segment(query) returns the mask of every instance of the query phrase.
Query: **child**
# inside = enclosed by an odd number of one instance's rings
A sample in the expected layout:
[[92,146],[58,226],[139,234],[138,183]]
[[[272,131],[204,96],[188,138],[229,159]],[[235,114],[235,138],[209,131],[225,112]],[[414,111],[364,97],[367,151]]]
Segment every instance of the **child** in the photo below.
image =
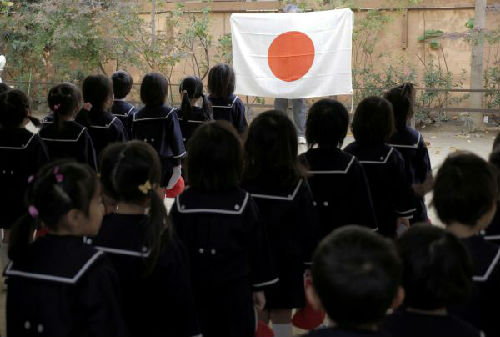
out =
[[306,337],[313,337],[384,336],[379,331],[378,327],[386,312],[392,306],[397,305],[402,301],[404,291],[399,287],[402,269],[402,265],[394,246],[390,241],[363,227],[348,225],[334,231],[321,242],[314,255],[312,270],[313,288],[307,288],[308,299],[318,307],[322,307],[327,313],[333,327],[311,331]]
[[392,104],[396,130],[389,140],[389,145],[398,150],[402,155],[406,165],[407,171],[410,175],[410,181],[415,191],[422,190],[423,193],[415,193],[415,205],[416,209],[410,223],[428,222],[427,211],[423,196],[430,191],[430,187],[432,180],[432,176],[431,165],[428,151],[422,136],[417,130],[408,125],[408,121],[413,117],[414,88],[412,83],[406,83],[401,86],[392,89],[383,96]]
[[245,165],[243,186],[256,201],[268,229],[272,252],[271,257],[278,269],[279,283],[266,291],[266,312],[261,317],[264,322],[273,321],[273,329],[276,337],[292,336],[291,309],[304,307],[305,303],[303,274],[310,265],[312,252],[316,244],[317,234],[317,216],[309,186],[297,157],[298,147],[296,130],[291,120],[281,111],[271,110],[261,114],[253,120],[248,132],[248,136],[245,146]]
[[353,117],[352,130],[355,141],[347,146],[344,150],[357,158],[365,170],[369,184],[378,225],[378,233],[391,238],[395,237],[399,226],[409,227],[408,219],[412,217],[414,209],[413,200],[413,193],[406,173],[404,160],[399,152],[385,143],[394,131],[394,121],[391,104],[385,99],[373,96],[366,98],[360,102]]
[[74,85],[70,83],[62,83],[50,89],[48,96],[48,105],[52,112],[52,118],[44,121],[39,134],[46,144],[50,160],[55,160],[63,158],[71,158],[81,163],[85,163],[91,166],[92,168],[97,169],[95,152],[92,140],[87,129],[74,121],[75,114],[80,110],[81,104],[81,94],[78,88]]
[[[45,166],[31,181],[27,197],[28,210],[12,230],[10,241],[9,256],[12,260],[4,273],[8,277],[7,312],[7,335],[12,336],[32,336],[36,334],[50,336],[124,336],[126,333],[118,304],[116,274],[102,252],[84,244],[82,237],[86,235],[95,235],[100,227],[103,215],[103,208],[100,185],[95,172],[88,166],[72,162],[60,161]],[[49,230],[49,234],[32,241],[35,223],[40,223]]]
[[248,126],[245,115],[245,108],[243,103],[240,98],[234,95],[235,83],[235,77],[234,72],[231,66],[226,64],[218,64],[210,69],[208,76],[208,81],[209,99],[212,105],[213,111],[213,118],[217,120],[228,120],[235,128],[239,134],[243,134],[247,130]]
[[164,104],[168,94],[168,83],[166,78],[162,75],[158,73],[150,73],[145,75],[142,82],[140,91],[141,99],[145,106],[133,116],[131,132],[132,138],[142,140],[152,145],[159,154],[162,167],[162,177],[160,182],[160,186],[170,189],[177,183],[181,174],[181,165],[180,160],[186,153],[180,128],[177,114],[173,113],[174,109]]
[[486,228],[491,221],[495,213],[498,197],[497,171],[483,159],[474,154],[465,152],[459,152],[448,156],[439,170],[436,179],[433,193],[433,204],[441,221],[446,225],[447,230],[458,236],[465,244],[472,259],[473,271],[474,291],[467,304],[458,308],[453,308],[453,312],[485,332],[487,336],[500,336],[500,329],[496,309],[500,300],[500,267],[498,263],[500,256],[499,247],[485,240],[479,233]]
[[403,234],[398,241],[399,252],[403,262],[403,275],[402,282],[405,292],[405,298],[402,308],[386,318],[383,328],[392,336],[420,337],[425,336],[455,336],[472,337],[481,335],[480,331],[469,324],[460,320],[449,314],[447,308],[465,301],[472,287],[472,266],[466,249],[459,239],[442,229],[431,225],[416,225]]
[[182,104],[180,109],[176,110],[179,118],[181,128],[185,143],[187,142],[196,128],[202,123],[208,121],[213,120],[212,106],[205,94],[203,92],[203,82],[197,77],[191,76],[183,79],[179,87],[179,92],[182,97]]
[[343,225],[352,224],[362,225],[374,229],[378,228],[373,208],[370,191],[364,170],[356,158],[340,149],[347,133],[349,120],[347,109],[340,103],[331,99],[322,99],[312,105],[309,111],[306,126],[306,136],[309,150],[298,158],[308,167],[310,176],[308,180],[314,197],[314,204],[318,211],[320,223],[320,240],[333,230]]
[[130,138],[130,134],[131,122],[133,116],[137,111],[136,107],[130,103],[125,101],[126,96],[130,93],[133,85],[133,80],[132,76],[128,73],[124,71],[118,71],[112,74],[112,82],[114,97],[113,106],[112,104],[111,112],[114,116],[119,118],[123,125],[126,131],[127,138]]
[[121,285],[123,315],[132,336],[194,336],[200,333],[193,299],[187,253],[167,223],[167,213],[164,205],[158,194],[161,172],[160,162],[156,151],[147,143],[135,141],[126,144],[116,143],[109,146],[104,150],[100,167],[101,177],[105,195],[113,200],[114,209],[112,213],[105,216],[98,235],[94,239],[88,238],[87,243],[93,243],[97,249],[107,252],[118,273]]
[[268,241],[266,231],[260,219],[256,204],[247,192],[238,187],[242,168],[242,150],[240,141],[234,129],[226,122],[219,121],[204,124],[197,129],[188,143],[187,176],[189,188],[177,197],[171,212],[176,232],[187,247],[191,260],[192,280],[201,326],[201,331],[204,337],[253,337],[256,325],[254,307],[258,310],[262,310],[265,303],[263,288],[278,281],[270,269]]
[[[497,210],[493,219],[487,228],[480,233],[485,236],[483,237],[488,241],[498,245],[500,244],[500,210],[499,203],[497,203]],[[489,161],[492,165],[496,167],[497,171],[500,172],[500,132],[496,137],[493,143],[492,151],[489,157]],[[500,178],[499,181],[500,184]]]
[[92,104],[90,110],[82,109],[78,115],[76,121],[88,128],[98,158],[106,146],[111,143],[118,142],[123,142],[127,140],[127,133],[122,123],[118,117],[113,116],[109,110],[111,106],[113,98],[113,90],[112,83],[108,78],[103,75],[92,75],[85,78],[82,89],[84,102]]

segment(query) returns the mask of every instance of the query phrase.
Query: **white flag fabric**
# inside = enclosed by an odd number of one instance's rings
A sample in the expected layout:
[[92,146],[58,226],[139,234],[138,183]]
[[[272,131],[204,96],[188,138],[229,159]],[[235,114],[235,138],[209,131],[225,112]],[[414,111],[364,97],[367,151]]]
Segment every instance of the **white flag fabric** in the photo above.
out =
[[231,14],[231,25],[233,49],[233,65],[236,77],[236,93],[242,95],[283,98],[300,98],[321,97],[340,94],[352,94],[352,73],[351,69],[352,47],[353,13],[349,8],[307,13],[282,13],[262,14],[258,13],[242,14]]

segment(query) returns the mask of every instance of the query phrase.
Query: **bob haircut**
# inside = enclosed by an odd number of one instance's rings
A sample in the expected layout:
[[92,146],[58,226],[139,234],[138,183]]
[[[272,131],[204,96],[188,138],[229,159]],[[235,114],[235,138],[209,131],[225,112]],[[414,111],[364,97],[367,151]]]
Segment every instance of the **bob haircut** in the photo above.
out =
[[164,104],[168,95],[168,81],[162,74],[158,73],[149,73],[144,76],[141,86],[140,93],[141,101],[147,106],[156,106]]
[[349,121],[348,112],[344,105],[337,101],[332,99],[323,99],[313,104],[309,110],[306,126],[306,138],[309,145],[311,147],[315,144],[321,147],[341,147],[347,134]]
[[353,118],[352,129],[353,135],[356,141],[361,144],[366,146],[370,146],[382,144],[386,142],[394,132],[394,120],[391,103],[385,99],[377,96],[372,96],[364,99],[359,103]]
[[230,65],[224,64],[218,64],[210,69],[208,76],[208,90],[210,94],[214,97],[219,98],[225,98],[230,96],[234,93],[235,87],[235,75],[233,69]]

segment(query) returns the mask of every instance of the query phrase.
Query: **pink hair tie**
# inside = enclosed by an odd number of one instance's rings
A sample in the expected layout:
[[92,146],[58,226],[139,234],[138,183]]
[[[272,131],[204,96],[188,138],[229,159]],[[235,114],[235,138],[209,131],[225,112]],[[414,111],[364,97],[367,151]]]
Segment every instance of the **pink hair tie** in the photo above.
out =
[[34,175],[30,175],[28,178],[27,182],[29,183],[27,184],[31,184],[34,180]]
[[56,111],[60,108],[61,104],[57,104],[53,106],[53,110]]
[[93,104],[86,102],[88,103],[84,103],[83,105],[83,109],[89,111],[91,110],[93,106],[91,105]]
[[28,213],[34,218],[38,218],[37,217],[39,213],[37,208],[33,205],[29,205],[28,209]]
[[54,168],[53,173],[54,173],[57,183],[62,183],[64,178],[62,173],[59,173],[59,167],[57,166],[55,167]]

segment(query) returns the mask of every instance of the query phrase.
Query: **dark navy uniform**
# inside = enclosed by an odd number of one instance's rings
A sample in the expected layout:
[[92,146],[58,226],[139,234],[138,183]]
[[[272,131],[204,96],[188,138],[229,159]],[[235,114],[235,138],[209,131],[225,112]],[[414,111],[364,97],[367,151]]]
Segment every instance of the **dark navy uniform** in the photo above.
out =
[[279,281],[277,285],[266,290],[266,308],[271,309],[302,308],[305,304],[304,289],[304,271],[311,266],[312,254],[318,240],[318,234],[317,215],[309,185],[305,179],[299,179],[297,184],[286,189],[277,187],[261,182],[246,182],[242,185],[251,193],[258,206],[268,230],[272,256],[272,260],[278,272]]
[[303,336],[305,337],[387,337],[387,335],[377,331],[365,330],[348,329],[336,328],[322,328],[314,330]]
[[378,232],[383,235],[392,238],[396,237],[397,223],[397,217],[411,218],[415,210],[414,201],[414,195],[405,167],[404,159],[398,151],[388,145],[384,145],[373,147],[368,147],[360,146],[356,141],[347,146],[344,150],[357,158],[364,168],[369,184],[378,225]]
[[171,178],[174,167],[180,165],[180,160],[186,153],[177,115],[173,109],[164,105],[162,106],[146,106],[134,115],[132,119],[132,138],[142,140],[152,145],[158,153],[162,164],[162,179],[161,186],[167,186],[169,179]]
[[177,197],[172,209],[171,214],[176,231],[188,250],[191,262],[193,287],[201,325],[201,330],[204,337],[254,337],[256,324],[251,292],[260,290],[279,281],[271,269],[267,233],[261,221],[256,204],[247,192],[237,188],[218,193],[205,193],[193,188],[189,188]]
[[314,197],[314,204],[318,211],[320,228],[319,233],[321,239],[328,235],[331,231],[344,225],[356,224],[377,230],[377,222],[373,207],[369,185],[363,168],[355,157],[337,148],[316,148],[310,149],[299,157],[308,169],[309,176],[308,181]]
[[481,331],[470,324],[457,318],[452,315],[434,315],[411,312],[403,309],[396,311],[386,317],[381,329],[391,336],[396,337],[420,337],[424,336],[429,337],[482,337]]
[[468,303],[460,307],[453,308],[452,312],[481,330],[485,332],[486,336],[500,336],[500,326],[498,323],[498,312],[497,308],[500,301],[500,248],[497,246],[487,241],[481,235],[476,235],[463,240],[463,242],[467,247],[472,260],[474,273],[473,280],[474,282],[473,293]]
[[[393,135],[389,141],[389,145],[395,148],[400,152],[404,159],[411,184],[422,184],[431,173],[431,165],[427,147],[421,134],[413,128],[408,126],[403,130],[399,130]],[[416,210],[411,221],[413,223],[424,222],[428,222],[427,209],[424,200],[422,196],[415,195],[415,206]]]
[[204,112],[202,108],[193,105],[191,114],[189,120],[185,121],[181,109],[177,109],[175,110],[177,114],[179,121],[183,137],[184,143],[187,143],[191,136],[198,127],[205,122],[209,121],[205,119]]
[[118,284],[116,274],[111,265],[102,252],[84,244],[81,237],[47,235],[30,244],[23,256],[8,265],[5,274],[8,278],[7,309],[7,335],[15,336],[125,336],[126,332],[120,310],[117,289]]
[[2,210],[0,213],[0,228],[10,228],[17,220],[21,216],[26,212],[24,197],[28,184],[28,177],[35,174],[41,166],[48,162],[48,156],[46,148],[40,137],[23,128],[8,129],[0,127],[0,186],[2,186],[2,192],[0,195],[0,205],[2,205]]
[[147,215],[133,215],[111,214],[105,216],[97,238],[86,238],[87,244],[94,244],[97,249],[106,252],[117,272],[120,282],[122,294],[122,312],[131,336],[170,336],[185,337],[196,336],[200,334],[199,326],[191,286],[190,270],[187,253],[184,247],[175,236],[165,242],[158,256],[153,270],[146,276],[146,262],[152,251],[143,245],[144,229],[144,224],[147,220]]
[[232,95],[226,98],[218,98],[210,96],[208,97],[212,105],[213,112],[213,116],[215,120],[225,120],[231,123],[240,134],[244,133],[248,129],[248,124],[245,115],[245,107],[243,103],[240,98],[234,95]]
[[500,202],[498,202],[497,205],[497,210],[494,216],[494,217],[489,225],[486,229],[480,233],[485,236],[483,237],[490,242],[495,244],[498,245],[500,244]]
[[44,123],[39,133],[40,136],[45,143],[47,148],[50,160],[52,161],[64,158],[73,159],[81,163],[87,164],[97,170],[97,164],[95,152],[92,140],[86,128],[79,124],[73,121],[64,121],[62,129],[58,129],[54,123]]
[[123,100],[119,100],[115,99],[111,109],[111,113],[116,117],[120,119],[126,131],[127,139],[131,139],[131,126],[133,115],[138,111],[136,107],[130,103]]

